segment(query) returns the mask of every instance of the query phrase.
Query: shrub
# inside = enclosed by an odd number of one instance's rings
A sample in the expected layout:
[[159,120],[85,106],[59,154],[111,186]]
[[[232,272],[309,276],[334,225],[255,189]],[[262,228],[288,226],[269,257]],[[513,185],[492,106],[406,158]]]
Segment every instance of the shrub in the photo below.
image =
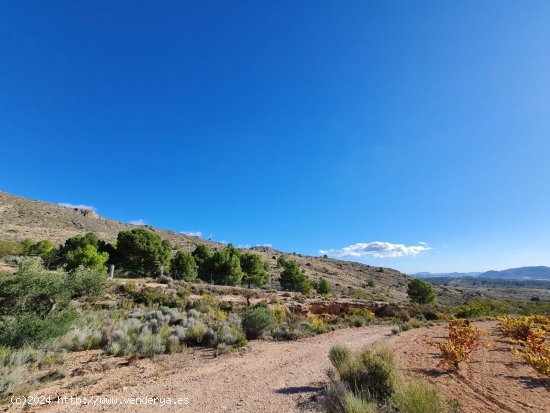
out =
[[193,345],[199,345],[203,344],[203,341],[208,331],[208,327],[201,323],[197,323],[192,326],[188,328],[186,333],[186,337],[188,344]]
[[469,362],[472,352],[478,349],[481,345],[480,339],[482,334],[478,328],[471,326],[470,322],[466,320],[455,320],[450,322],[448,326],[449,332],[449,336],[447,340],[440,342],[436,342],[428,339],[427,343],[440,350],[442,359],[438,364],[447,366],[457,371],[460,362]]
[[341,380],[354,395],[359,397],[364,400],[383,402],[392,395],[395,389],[397,374],[396,366],[391,353],[386,350],[381,350],[373,351],[369,349],[365,349],[359,353],[353,353],[345,348],[338,347],[331,349],[329,357]]
[[317,316],[314,316],[309,319],[309,322],[311,326],[313,331],[317,334],[321,334],[325,333],[329,330],[328,329],[326,321],[321,318]]
[[529,335],[523,344],[524,348],[522,353],[516,350],[515,354],[521,354],[523,359],[540,374],[550,379],[550,346],[547,342],[549,335],[548,331],[543,330],[540,326],[536,329],[531,331]]
[[0,240],[0,258],[8,256],[16,256],[24,254],[24,247],[21,242],[12,241]]
[[150,329],[144,328],[141,332],[137,338],[136,343],[136,351],[139,357],[146,357],[150,358],[157,354],[161,354],[165,352],[165,347],[163,343],[162,336],[158,334],[154,334]]
[[416,380],[403,383],[396,387],[396,390],[392,398],[393,405],[397,407],[398,411],[402,413],[438,413],[445,412],[447,408],[444,400],[436,388],[432,385],[424,380]]
[[357,327],[361,327],[369,324],[374,318],[374,314],[368,308],[356,307],[351,307],[346,310],[346,314],[351,316],[348,321],[351,326]]
[[319,294],[326,295],[331,293],[332,289],[331,285],[330,284],[325,278],[322,278],[316,286],[316,290]]
[[422,304],[432,303],[435,299],[432,285],[426,282],[419,279],[414,279],[410,281],[407,289],[407,293],[411,302]]
[[398,373],[398,367],[394,360],[393,355],[389,350],[382,348],[376,350],[366,349],[359,352],[353,352],[343,346],[334,346],[329,353],[329,358],[335,370],[329,370],[328,375],[330,381],[326,389],[326,395],[323,402],[326,411],[333,413],[397,412],[404,413],[441,413],[446,411],[446,404],[434,386],[422,380],[407,381],[403,376]]
[[12,346],[20,346],[27,343],[37,344],[49,339],[63,334],[70,329],[78,315],[70,306],[70,297],[75,295],[67,281],[66,274],[51,273],[39,268],[32,262],[22,264],[15,274],[0,277],[0,344]]
[[108,283],[108,279],[105,271],[99,271],[81,266],[77,268],[69,274],[68,273],[66,286],[72,291],[72,298],[84,297],[89,300],[93,300],[103,296]]
[[194,308],[200,312],[203,313],[216,312],[219,308],[219,302],[214,296],[209,293],[202,294],[200,299],[197,300],[194,304]]
[[471,301],[460,306],[455,310],[454,315],[458,318],[474,318],[486,316],[498,316],[507,314],[511,311],[511,307],[505,303],[498,300],[485,299],[483,300]]
[[284,306],[282,306],[278,301],[272,308],[271,310],[279,325],[283,323],[285,316],[286,318],[286,312]]
[[533,324],[533,322],[531,318],[527,316],[520,317],[515,319],[507,316],[498,318],[501,330],[503,331],[504,335],[513,339],[516,340],[526,341],[529,338]]
[[273,329],[277,324],[277,320],[271,311],[264,306],[252,307],[247,308],[244,314],[242,322],[242,326],[247,338],[250,339],[254,339],[258,338],[266,331]]
[[411,329],[411,324],[408,322],[404,322],[399,325],[399,330],[402,331],[407,331]]
[[161,287],[157,287],[153,288],[149,287],[145,287],[140,291],[135,294],[133,298],[136,303],[141,304],[146,304],[147,306],[151,306],[155,305],[173,307],[179,307],[183,306],[184,302],[175,294],[173,296],[167,295]]

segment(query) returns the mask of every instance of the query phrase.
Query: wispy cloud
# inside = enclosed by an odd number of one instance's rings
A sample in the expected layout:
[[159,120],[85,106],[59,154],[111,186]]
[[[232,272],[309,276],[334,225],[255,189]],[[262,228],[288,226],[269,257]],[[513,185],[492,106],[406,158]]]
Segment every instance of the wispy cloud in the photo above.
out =
[[59,203],[57,205],[70,208],[74,208],[85,209],[95,211],[97,211],[96,207],[88,205],[80,204],[75,204],[63,202]]
[[263,247],[271,248],[274,246],[270,243],[264,243],[262,244],[258,244],[254,246]]
[[407,256],[415,256],[433,249],[425,243],[417,243],[420,245],[415,245],[407,246],[403,244],[395,244],[388,242],[375,241],[373,242],[362,242],[354,244],[338,249],[319,250],[319,253],[325,255],[341,258],[348,257],[356,257],[354,258],[369,256],[379,258],[391,258]]
[[134,219],[136,220],[131,220],[127,222],[132,225],[142,226],[146,224],[146,221],[143,219]]
[[249,249],[255,247],[263,247],[272,248],[272,244],[268,243],[264,243],[262,244],[258,244],[250,245],[252,244],[237,245],[237,248],[242,248]]
[[180,233],[185,235],[197,237],[201,238],[202,236],[202,232],[198,231],[181,231]]

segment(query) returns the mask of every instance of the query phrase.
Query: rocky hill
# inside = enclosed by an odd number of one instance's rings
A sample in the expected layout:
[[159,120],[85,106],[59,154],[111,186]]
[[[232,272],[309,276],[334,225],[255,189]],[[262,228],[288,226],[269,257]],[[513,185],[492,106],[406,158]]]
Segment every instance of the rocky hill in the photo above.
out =
[[[102,217],[90,210],[66,207],[12,195],[4,192],[0,192],[0,240],[14,240],[19,241],[29,237],[34,241],[49,239],[57,243],[61,243],[71,236],[94,231],[100,238],[110,241],[116,240],[118,232],[135,228],[137,226]],[[253,247],[254,250],[270,263],[274,286],[276,286],[279,271],[276,267],[276,259],[282,255],[297,262],[314,281],[324,277],[335,287],[335,291],[345,296],[352,296],[367,293],[368,297],[377,300],[395,302],[407,302],[406,288],[409,277],[398,271],[387,268],[382,269],[363,264],[326,258],[284,253],[267,247]],[[146,228],[171,241],[174,246],[178,245],[185,250],[191,251],[200,243],[207,244],[213,249],[223,248],[223,244],[217,243],[172,231],[146,226]],[[440,302],[453,303],[463,302],[466,297],[452,289],[437,287],[437,297]]]

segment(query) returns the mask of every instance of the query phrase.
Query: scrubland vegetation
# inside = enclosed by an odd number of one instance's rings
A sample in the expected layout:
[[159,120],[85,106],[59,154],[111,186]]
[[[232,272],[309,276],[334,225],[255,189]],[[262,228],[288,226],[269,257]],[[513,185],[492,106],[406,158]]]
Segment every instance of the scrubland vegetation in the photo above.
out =
[[[436,323],[449,322],[449,335],[447,339],[425,343],[439,349],[442,367],[458,370],[482,344],[482,333],[467,320],[500,317],[502,334],[508,338],[515,354],[531,366],[539,377],[548,377],[550,369],[548,302],[501,300],[480,298],[455,307],[446,306],[436,302],[432,284],[418,280],[409,281],[407,290],[410,304],[372,303],[364,291],[357,289],[354,300],[334,311],[310,313],[305,302],[314,297],[329,308],[331,300],[339,298],[326,278],[311,281],[297,262],[281,256],[277,259],[278,281],[272,284],[269,263],[256,253],[241,251],[230,244],[215,251],[202,243],[190,252],[180,250],[150,231],[138,228],[120,233],[116,243],[106,243],[92,233],[73,237],[58,246],[49,241],[0,242],[0,258],[14,270],[0,276],[0,393],[5,397],[22,392],[65,375],[64,360],[68,352],[98,350],[104,356],[148,358],[184,351],[189,347],[209,348],[216,355],[246,347],[248,340],[297,340],[345,327],[361,327],[373,323],[393,325],[392,334],[398,334],[413,329],[432,326]],[[357,353],[338,347],[331,351],[330,358],[335,370],[329,374],[330,382],[327,388],[325,406],[330,412],[447,412],[451,407],[428,382],[401,376],[390,351],[370,349]],[[107,269],[112,264],[116,269],[114,280],[108,277]],[[365,289],[376,282],[370,277],[365,283]],[[238,299],[226,299],[226,294]],[[520,315],[512,319],[509,314]]]
[[392,352],[387,348],[382,347],[374,348],[366,348],[358,352],[353,352],[346,347],[336,346],[331,349],[329,356],[333,369],[328,371],[329,383],[326,389],[326,395],[323,403],[326,411],[330,413],[362,413],[391,412],[414,413],[439,413],[453,411],[454,405],[443,398],[435,387],[420,378],[408,378],[402,375]]

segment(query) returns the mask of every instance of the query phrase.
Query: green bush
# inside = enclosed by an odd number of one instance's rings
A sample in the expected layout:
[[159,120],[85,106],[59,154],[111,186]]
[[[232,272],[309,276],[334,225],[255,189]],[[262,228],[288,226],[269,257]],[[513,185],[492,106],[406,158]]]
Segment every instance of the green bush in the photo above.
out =
[[99,271],[81,266],[68,274],[66,286],[72,291],[71,298],[85,297],[88,300],[93,300],[102,297],[108,284],[108,279],[104,269]]
[[164,290],[160,287],[146,287],[141,290],[133,295],[133,299],[135,303],[141,304],[145,304],[148,306],[160,306],[175,307],[179,307],[185,302],[175,294],[173,296],[166,294]]
[[69,330],[78,316],[77,312],[71,308],[71,299],[75,298],[94,299],[98,298],[103,294],[106,282],[105,275],[86,269],[79,269],[70,274],[46,271],[33,261],[23,261],[15,274],[0,277],[0,345],[19,346],[26,344],[39,344],[46,340],[62,335]]
[[331,293],[332,289],[331,285],[330,284],[325,278],[322,278],[316,286],[316,290],[319,294],[326,295]]
[[392,399],[393,405],[397,408],[400,413],[441,413],[446,411],[447,407],[445,402],[436,388],[425,380],[414,380],[400,384],[397,387]]
[[400,373],[391,351],[382,347],[376,350],[365,349],[359,352],[353,352],[346,347],[336,346],[330,350],[329,358],[335,370],[329,370],[328,375],[330,379],[323,402],[326,411],[330,413],[364,413],[389,412],[412,413],[442,413],[448,411],[446,402],[440,395],[436,388],[424,381],[419,379],[411,381],[406,380]]
[[0,258],[2,258],[6,256],[14,256],[21,255],[24,253],[24,249],[23,245],[19,242],[13,241],[0,240]]
[[201,323],[197,323],[187,329],[186,335],[187,341],[189,345],[199,345],[203,344],[204,339],[208,331],[208,327]]
[[248,308],[245,312],[242,321],[242,326],[247,338],[250,339],[255,339],[260,337],[264,332],[272,329],[277,325],[277,321],[272,312],[267,307],[259,306],[260,307]]
[[398,374],[396,365],[393,359],[393,355],[388,350],[382,350],[372,351],[368,349],[364,349],[361,353],[354,353],[342,347],[332,348],[329,357],[340,378],[355,396],[357,396],[364,400],[383,402],[390,397],[394,393]]
[[486,300],[471,301],[456,308],[454,314],[458,318],[474,318],[488,316],[498,316],[507,314],[513,309],[506,303],[498,300],[484,299]]

